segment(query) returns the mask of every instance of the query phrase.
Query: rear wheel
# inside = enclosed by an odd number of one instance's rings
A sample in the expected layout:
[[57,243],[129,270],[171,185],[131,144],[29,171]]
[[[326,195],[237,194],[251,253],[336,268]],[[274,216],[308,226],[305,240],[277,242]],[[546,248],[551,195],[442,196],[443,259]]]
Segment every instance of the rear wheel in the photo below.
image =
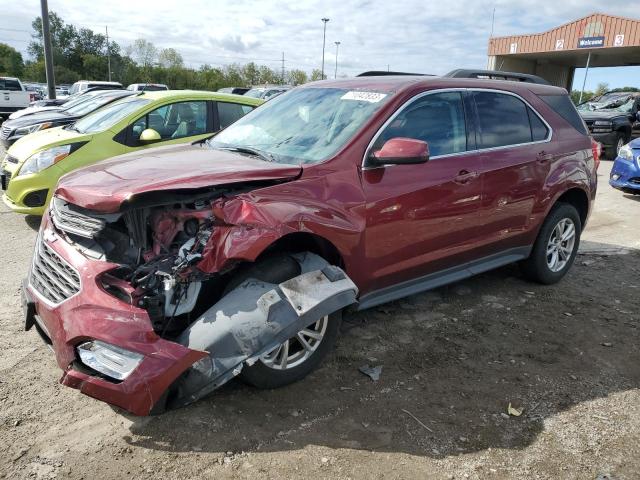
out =
[[568,271],[573,263],[578,250],[581,232],[581,221],[578,212],[574,206],[566,203],[558,203],[550,212],[542,226],[529,258],[521,263],[521,267],[525,276],[531,280],[546,284],[552,284],[561,280]]
[[[268,389],[280,387],[302,379],[317,367],[335,344],[339,331],[341,320],[341,310],[314,321],[300,331],[294,336],[263,355],[251,366],[245,366],[239,376],[241,380],[256,387]],[[262,260],[240,272],[234,277],[225,290],[225,294],[247,279],[252,278],[271,283],[281,283],[300,274],[299,264],[291,256],[284,254],[278,254]]]

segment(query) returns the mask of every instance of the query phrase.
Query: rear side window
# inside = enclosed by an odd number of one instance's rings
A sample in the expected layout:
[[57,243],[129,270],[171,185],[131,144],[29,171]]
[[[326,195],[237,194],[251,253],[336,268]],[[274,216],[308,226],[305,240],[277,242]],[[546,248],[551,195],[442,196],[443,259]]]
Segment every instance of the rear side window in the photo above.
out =
[[531,127],[531,133],[532,141],[542,141],[546,139],[548,135],[549,131],[547,127],[540,118],[531,108],[527,107],[527,110]]
[[578,113],[573,103],[570,99],[568,95],[538,95],[543,101],[577,130],[580,134],[588,135],[588,132],[581,117]]
[[532,142],[532,125],[530,124],[528,108],[526,104],[515,96],[492,92],[474,92],[474,96],[478,113],[481,135],[479,148],[491,148],[528,143]]
[[251,106],[234,103],[221,102],[217,102],[219,121],[219,128],[222,129],[230,125],[254,109]]
[[0,79],[0,90],[16,91],[20,91],[22,90],[18,81],[10,79]]

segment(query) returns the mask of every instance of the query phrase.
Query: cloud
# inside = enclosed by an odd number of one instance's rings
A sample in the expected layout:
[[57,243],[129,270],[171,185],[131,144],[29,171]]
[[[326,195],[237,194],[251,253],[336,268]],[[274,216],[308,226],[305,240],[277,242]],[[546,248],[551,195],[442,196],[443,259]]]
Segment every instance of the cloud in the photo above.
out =
[[[297,2],[274,0],[236,0],[232,2],[205,2],[201,0],[183,0],[171,3],[153,1],[95,0],[88,9],[86,0],[61,0],[50,6],[68,22],[102,32],[107,24],[112,38],[124,46],[142,36],[160,48],[174,47],[182,54],[186,64],[196,67],[204,63],[215,65],[251,61],[277,68],[283,51],[287,68],[300,68],[307,71],[321,66],[323,26],[320,18],[327,17],[325,66],[332,73],[335,60],[335,41],[341,41],[337,73],[353,75],[365,70],[390,68],[394,70],[441,74],[458,67],[483,68],[485,64],[492,10],[496,9],[494,31],[495,36],[542,31],[602,9],[602,0],[539,0],[533,4],[530,0],[452,0],[439,2],[415,0],[391,3],[386,0],[309,0]],[[3,18],[11,18],[10,26],[24,32],[11,32],[0,29],[0,39],[18,38],[12,45],[25,53],[32,19],[39,15],[39,1],[23,0],[4,5]],[[607,1],[607,13],[635,17],[637,13],[635,4],[626,0]]]

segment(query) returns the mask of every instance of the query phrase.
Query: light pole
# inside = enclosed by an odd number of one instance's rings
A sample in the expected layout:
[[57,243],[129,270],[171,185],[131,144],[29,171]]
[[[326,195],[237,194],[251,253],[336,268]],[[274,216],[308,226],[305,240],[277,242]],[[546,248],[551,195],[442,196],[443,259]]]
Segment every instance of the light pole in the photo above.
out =
[[323,26],[323,41],[322,60],[321,75],[321,79],[324,80],[324,67],[325,51],[326,31],[326,26],[327,22],[331,19],[327,18],[322,18]]
[[47,0],[41,0],[41,9],[42,29],[46,77],[48,89],[48,99],[56,99],[55,90],[55,85],[52,50],[50,31],[49,17],[48,4]]
[[336,48],[335,65],[334,79],[338,78],[337,77],[338,60],[338,56],[339,46],[341,43],[340,41],[335,41]]

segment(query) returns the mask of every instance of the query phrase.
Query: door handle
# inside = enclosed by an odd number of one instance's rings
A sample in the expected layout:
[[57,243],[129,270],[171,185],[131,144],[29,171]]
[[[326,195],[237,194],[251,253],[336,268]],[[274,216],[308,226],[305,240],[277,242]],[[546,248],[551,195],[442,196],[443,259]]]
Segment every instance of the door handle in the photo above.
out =
[[465,184],[474,179],[478,176],[478,173],[474,171],[471,172],[466,170],[461,170],[458,174],[454,179],[455,182],[461,184]]

